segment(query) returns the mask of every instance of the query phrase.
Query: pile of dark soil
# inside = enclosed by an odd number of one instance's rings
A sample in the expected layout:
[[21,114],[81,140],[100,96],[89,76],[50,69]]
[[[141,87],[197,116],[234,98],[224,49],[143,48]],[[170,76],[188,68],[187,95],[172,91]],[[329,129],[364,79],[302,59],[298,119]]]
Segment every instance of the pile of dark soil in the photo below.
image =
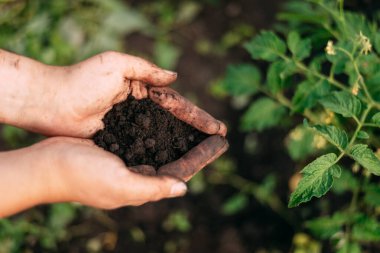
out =
[[127,166],[146,165],[151,165],[157,169],[163,165],[178,159],[182,156],[189,150],[198,144],[208,136],[182,121],[181,121],[149,99],[136,100],[133,96],[129,96],[126,100],[116,105],[107,113],[103,119],[105,125],[104,129],[97,132],[93,138],[95,143],[99,146],[117,155],[125,162]]

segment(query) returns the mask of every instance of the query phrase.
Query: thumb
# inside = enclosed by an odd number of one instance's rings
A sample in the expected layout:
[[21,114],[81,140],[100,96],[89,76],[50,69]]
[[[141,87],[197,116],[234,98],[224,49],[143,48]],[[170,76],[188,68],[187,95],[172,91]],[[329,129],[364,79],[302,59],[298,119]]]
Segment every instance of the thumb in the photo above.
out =
[[177,179],[171,177],[165,176],[145,176],[137,173],[131,172],[128,178],[129,183],[125,184],[127,195],[128,201],[130,205],[140,205],[146,203],[146,202],[157,201],[161,199],[179,197],[185,195],[187,188],[185,183]]
[[125,70],[125,76],[127,79],[134,80],[142,81],[153,86],[166,86],[173,82],[177,79],[177,73],[167,70],[162,69],[150,62],[138,57],[125,54],[121,54],[122,56],[123,65]]

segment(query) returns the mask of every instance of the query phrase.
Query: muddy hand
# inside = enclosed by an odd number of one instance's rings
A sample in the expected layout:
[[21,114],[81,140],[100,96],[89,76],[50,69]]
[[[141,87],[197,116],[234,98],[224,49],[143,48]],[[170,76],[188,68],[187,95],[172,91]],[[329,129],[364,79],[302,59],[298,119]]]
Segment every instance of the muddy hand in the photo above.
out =
[[226,126],[221,122],[212,117],[211,115],[196,106],[177,92],[170,88],[161,88],[151,87],[148,91],[150,99],[174,115],[174,116],[190,125],[199,130],[210,135],[218,135],[225,136],[227,132]]
[[130,93],[139,98],[148,96],[145,84],[158,87],[166,86],[175,81],[177,77],[176,73],[161,68],[141,58],[126,54],[109,51],[94,56],[88,59],[70,66],[54,66],[46,65],[29,58],[0,50],[0,72],[3,81],[0,81],[0,88],[3,99],[0,99],[0,123],[5,123],[36,132],[51,136],[64,136],[88,138],[104,127],[102,119],[107,112],[116,104],[126,99]]
[[[108,209],[116,208],[127,205],[140,205],[152,201],[156,201],[161,199],[182,196],[186,191],[186,186],[182,181],[170,177],[160,176],[151,177],[131,172],[136,169],[133,167],[126,167],[123,161],[116,156],[96,146],[91,140],[63,137],[54,137],[41,142],[29,148],[39,156],[45,157],[40,168],[41,172],[49,176],[46,184],[53,198],[46,202],[76,201],[86,205]],[[150,166],[144,166],[148,172]]]
[[192,149],[179,159],[163,166],[158,169],[158,175],[169,175],[180,179],[184,181],[188,181],[197,173],[207,165],[215,160],[228,149],[228,143],[225,138],[227,130],[226,126],[221,122],[213,117],[209,114],[196,106],[188,100],[172,89],[168,88],[164,88],[150,87],[148,90],[148,95],[150,99],[171,113],[179,119],[191,125],[202,132],[212,135]]
[[179,159],[173,162],[167,164],[159,168],[158,175],[165,175],[174,177],[182,180],[186,182],[190,180],[193,176],[224,153],[229,147],[227,140],[223,137],[218,135],[214,135],[209,137],[192,149]]

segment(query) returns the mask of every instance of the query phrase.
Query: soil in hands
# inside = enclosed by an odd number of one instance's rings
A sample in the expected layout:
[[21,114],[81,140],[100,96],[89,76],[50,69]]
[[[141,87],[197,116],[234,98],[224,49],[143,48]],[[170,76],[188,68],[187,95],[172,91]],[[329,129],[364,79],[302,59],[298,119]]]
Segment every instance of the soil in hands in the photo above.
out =
[[103,119],[105,125],[104,129],[97,132],[93,138],[95,143],[99,146],[117,155],[125,162],[127,166],[146,165],[151,165],[157,169],[161,166],[170,162],[176,160],[185,154],[189,150],[198,144],[208,136],[182,121],[181,121],[149,99],[136,100],[133,96],[129,96],[126,100],[116,105],[107,113]]

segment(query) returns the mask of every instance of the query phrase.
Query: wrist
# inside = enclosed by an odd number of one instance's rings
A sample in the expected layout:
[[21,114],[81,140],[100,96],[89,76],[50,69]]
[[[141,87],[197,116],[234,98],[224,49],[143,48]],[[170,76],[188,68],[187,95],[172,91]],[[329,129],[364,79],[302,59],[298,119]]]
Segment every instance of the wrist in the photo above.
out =
[[4,123],[38,132],[43,132],[45,123],[52,120],[50,116],[46,112],[46,108],[50,108],[47,103],[52,101],[51,94],[54,94],[54,83],[52,83],[51,70],[58,67],[52,67],[22,56],[11,53],[6,51],[0,50],[0,74],[1,78],[0,85],[0,89],[2,92],[2,98],[0,101],[0,123]]
[[57,143],[55,138],[49,138],[28,148],[26,156],[31,156],[34,162],[32,170],[34,170],[33,176],[36,183],[35,185],[35,193],[38,204],[44,204],[62,202],[73,201],[70,198],[70,193],[64,181],[65,166],[67,162],[66,158],[61,154],[65,154],[65,145]]
[[25,148],[23,149],[0,153],[0,191],[2,195],[2,204],[0,207],[0,217],[8,216],[37,205],[43,203],[45,198],[44,187],[45,182],[41,176],[40,172],[34,163],[35,159],[33,152],[30,152],[30,148]]

